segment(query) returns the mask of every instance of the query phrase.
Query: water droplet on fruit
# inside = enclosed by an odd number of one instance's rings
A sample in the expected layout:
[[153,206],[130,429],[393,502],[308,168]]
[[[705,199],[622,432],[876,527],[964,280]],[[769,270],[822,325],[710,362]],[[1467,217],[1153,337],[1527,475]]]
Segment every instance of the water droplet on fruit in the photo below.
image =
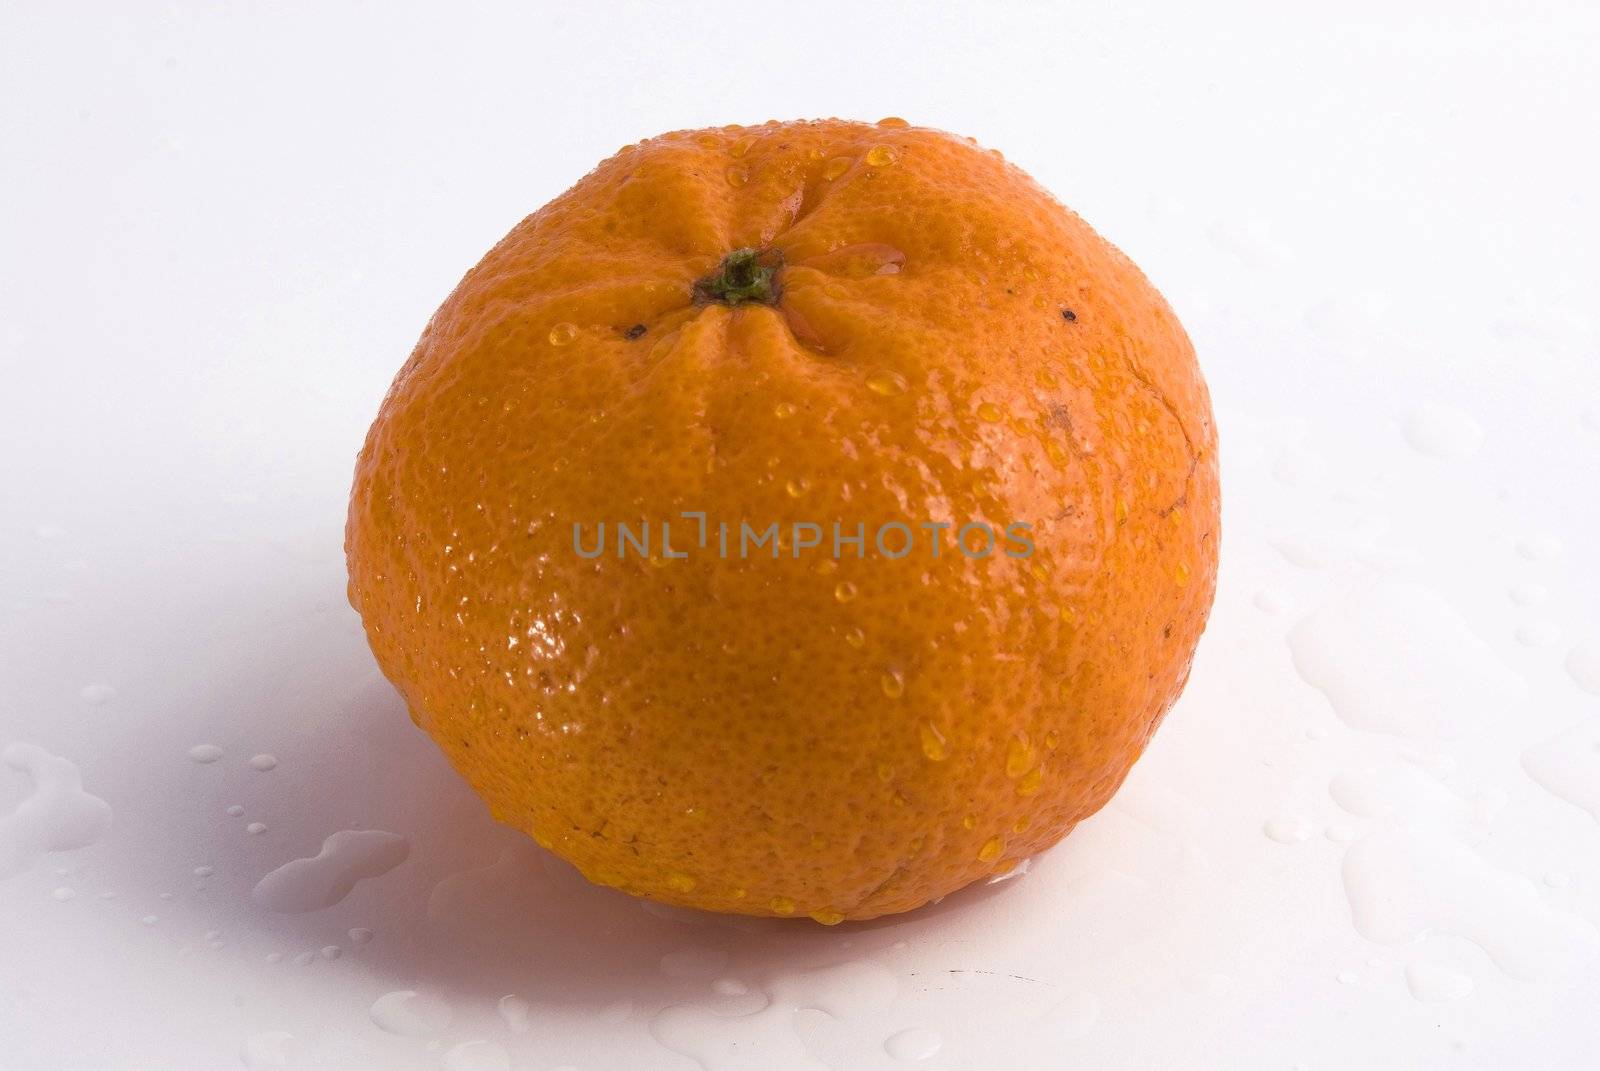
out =
[[1033,748],[1023,737],[1015,735],[1010,738],[1007,747],[1005,766],[1007,776],[1012,779],[1020,778],[1033,767]]
[[852,165],[853,161],[845,157],[836,157],[828,162],[823,171],[824,180],[831,181],[836,180],[847,172]]
[[750,176],[748,170],[739,166],[730,166],[725,173],[726,180],[729,185],[735,187],[741,187],[747,184]]
[[577,326],[569,322],[561,322],[554,325],[550,330],[548,336],[549,344],[556,347],[566,346],[576,340],[579,332]]
[[908,121],[899,117],[891,116],[880,119],[876,124],[879,128],[894,129],[902,129],[910,127]]
[[977,415],[983,422],[995,423],[1000,421],[1004,414],[998,406],[991,402],[986,401],[977,406]]
[[876,145],[866,152],[864,159],[866,163],[874,167],[883,167],[894,163],[897,157],[893,149],[885,145]]
[[781,896],[772,898],[769,904],[772,911],[780,915],[792,915],[796,909],[796,904],[791,898]]
[[755,135],[746,135],[733,142],[729,148],[730,155],[736,158],[743,158],[755,144],[757,139]]
[[694,878],[681,872],[673,872],[667,875],[666,880],[668,887],[678,892],[687,893],[693,891],[697,884]]
[[845,915],[841,912],[828,908],[824,908],[811,912],[809,917],[825,926],[833,926],[843,922]]
[[885,369],[878,369],[868,374],[866,381],[868,388],[877,394],[888,397],[904,393],[908,388],[907,380],[896,371]]
[[863,647],[865,642],[865,635],[863,630],[857,627],[852,627],[845,632],[844,639],[851,647],[859,649]]
[[977,855],[978,860],[982,862],[991,862],[999,858],[1003,849],[1003,840],[998,837],[991,837],[981,846]]
[[931,761],[944,761],[948,756],[946,739],[942,733],[931,721],[923,720],[919,725],[919,733],[922,752]]
[[883,692],[888,698],[897,699],[904,695],[905,685],[903,675],[898,671],[887,671],[880,677],[880,685]]
[[1043,767],[1035,767],[1021,778],[1016,787],[1017,796],[1028,797],[1034,795],[1039,791],[1042,785]]
[[857,588],[852,582],[846,581],[840,581],[835,588],[835,596],[836,600],[842,603],[851,601],[857,595]]
[[785,488],[786,492],[790,497],[797,498],[803,496],[809,488],[809,481],[803,477],[789,479],[786,483]]
[[797,410],[797,406],[791,402],[780,402],[774,408],[774,416],[780,419],[785,419],[795,414]]

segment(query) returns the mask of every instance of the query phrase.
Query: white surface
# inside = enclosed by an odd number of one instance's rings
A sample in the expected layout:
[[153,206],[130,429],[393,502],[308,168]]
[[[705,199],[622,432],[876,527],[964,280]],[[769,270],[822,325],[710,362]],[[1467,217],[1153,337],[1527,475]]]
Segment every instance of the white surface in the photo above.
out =
[[[942,14],[923,5],[735,11],[701,2],[679,13],[582,5],[456,15],[368,6],[233,14],[182,5],[142,14],[7,7],[0,37],[0,737],[68,760],[112,821],[47,757],[22,749],[54,795],[29,803],[26,773],[0,766],[0,1067],[31,1068],[722,1068],[1311,1068],[1563,1068],[1600,1065],[1600,573],[1600,333],[1600,171],[1592,131],[1600,16],[1580,6],[1403,12],[1338,4],[1318,23],[1276,9],[982,8]],[[1189,690],[1114,804],[1018,878],[906,917],[835,929],[685,916],[597,890],[485,816],[379,680],[344,597],[341,528],[354,451],[384,389],[435,305],[500,234],[622,144],[668,128],[824,114],[906,116],[999,146],[1137,259],[1171,298],[1198,344],[1215,396],[1226,466],[1222,591]],[[399,835],[334,842],[320,863],[256,884],[338,832],[366,828]]]

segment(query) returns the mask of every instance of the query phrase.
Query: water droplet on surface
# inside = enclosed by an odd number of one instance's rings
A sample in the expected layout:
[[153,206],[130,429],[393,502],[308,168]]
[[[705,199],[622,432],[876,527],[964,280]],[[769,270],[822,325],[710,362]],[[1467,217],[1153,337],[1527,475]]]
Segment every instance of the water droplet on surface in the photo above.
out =
[[1300,568],[1310,570],[1322,569],[1334,562],[1339,556],[1337,549],[1326,540],[1316,536],[1284,535],[1271,539],[1271,544],[1288,562]]
[[229,806],[226,810],[226,814],[231,817],[239,817],[244,815],[246,809],[241,805],[235,804]]
[[561,322],[554,325],[548,333],[548,341],[551,346],[558,347],[566,346],[575,341],[579,333],[577,326],[569,322]]
[[485,1040],[474,1040],[460,1043],[447,1050],[442,1057],[443,1071],[511,1071],[512,1065],[509,1053],[499,1044]]
[[140,922],[146,926],[155,926],[159,921],[159,917],[152,914],[141,917]]
[[199,878],[206,878],[214,875],[214,867],[207,865],[201,865],[194,867],[192,873]]
[[1515,637],[1520,644],[1530,647],[1548,647],[1560,641],[1562,631],[1554,622],[1543,620],[1524,623],[1516,628]]
[[1522,606],[1534,606],[1544,603],[1549,597],[1549,589],[1542,584],[1518,584],[1509,590],[1509,597],[1513,603]]
[[370,1016],[375,1025],[389,1033],[403,1036],[422,1037],[436,1034],[447,1028],[453,1017],[453,1009],[444,999],[436,995],[412,990],[398,990],[381,995],[371,1006]]
[[66,902],[72,900],[76,897],[76,891],[70,887],[66,886],[59,886],[52,891],[51,898],[57,902]]
[[402,863],[409,854],[410,846],[407,839],[397,834],[375,830],[344,830],[328,836],[317,856],[291,860],[269,873],[258,882],[251,894],[255,902],[268,910],[281,913],[300,913],[329,907],[343,899],[359,881],[380,876]]
[[1581,641],[1570,650],[1564,662],[1564,667],[1571,678],[1583,691],[1600,696],[1600,637],[1590,637]]
[[192,761],[201,764],[209,764],[217,761],[223,757],[223,750],[215,745],[207,744],[199,744],[189,749],[188,755]]
[[0,755],[6,765],[27,775],[33,782],[32,790],[8,814],[0,815],[0,880],[20,874],[46,853],[83,848],[95,842],[112,823],[112,810],[105,801],[83,790],[80,773],[73,763],[32,744],[11,744]]
[[1524,559],[1530,561],[1543,561],[1557,557],[1562,551],[1563,545],[1560,539],[1552,535],[1540,534],[1520,538],[1516,544],[1516,552]]
[[323,960],[332,961],[341,957],[343,949],[338,946],[334,945],[328,945],[320,948],[319,954]]
[[930,721],[924,720],[919,723],[919,734],[921,749],[926,758],[932,761],[944,761],[948,756],[947,743],[944,734]]
[[1326,838],[1333,843],[1348,843],[1354,840],[1356,836],[1356,832],[1353,827],[1345,824],[1337,823],[1328,826],[1325,831]]
[[749,987],[737,979],[724,977],[714,981],[711,988],[717,995],[732,997],[746,995],[749,991]]
[[1475,942],[1509,976],[1528,980],[1569,969],[1590,959],[1600,947],[1600,934],[1588,920],[1551,908],[1527,877],[1497,868],[1468,848],[1440,834],[1412,828],[1389,828],[1370,834],[1347,849],[1342,873],[1355,927],[1363,936],[1379,944],[1399,946],[1432,934],[1447,934]]
[[887,369],[878,369],[869,373],[866,378],[866,383],[869,389],[882,396],[894,396],[905,392],[908,388],[908,382],[900,373]]
[[1405,971],[1406,983],[1414,998],[1420,1001],[1431,1003],[1458,1000],[1473,993],[1474,983],[1470,976],[1440,965],[1423,961],[1414,961],[1407,964]]
[[249,760],[249,765],[252,769],[263,772],[273,770],[278,764],[276,757],[270,754],[257,754]]
[[497,1003],[497,1010],[509,1029],[514,1033],[520,1034],[529,1032],[530,1022],[531,1004],[525,999],[513,993],[501,997]]
[[90,705],[98,706],[109,703],[118,695],[115,688],[106,684],[89,684],[81,688],[79,694],[82,701]]
[[796,1014],[811,1009],[851,1027],[866,1028],[879,1021],[892,1005],[898,989],[894,975],[881,965],[863,959],[822,968],[782,970],[756,992],[745,996],[744,1005],[759,997],[761,1002],[754,1010],[730,1015],[726,1000],[678,1004],[665,1008],[650,1021],[650,1033],[665,1047],[690,1058],[708,1071],[769,1071],[818,1068],[817,1058],[797,1030]]
[[1437,459],[1457,459],[1471,456],[1479,449],[1484,435],[1482,427],[1471,416],[1449,405],[1431,402],[1425,403],[1406,417],[1403,427],[1405,437],[1409,445],[1418,452]]
[[266,1031],[252,1036],[245,1041],[240,1052],[240,1059],[247,1071],[289,1071],[290,1065],[289,1043],[295,1040],[294,1035],[284,1031]]
[[1457,738],[1478,729],[1492,715],[1515,706],[1525,695],[1525,685],[1466,624],[1459,614],[1434,591],[1411,583],[1383,582],[1354,590],[1341,601],[1314,611],[1290,630],[1288,641],[1296,670],[1306,682],[1324,693],[1336,713],[1351,727],[1412,737]]
[[898,1032],[887,1039],[884,1044],[885,1051],[893,1058],[908,1062],[926,1060],[937,1054],[942,1046],[942,1039],[939,1034],[929,1030],[918,1028],[910,1028]]
[[1269,839],[1282,844],[1289,844],[1305,842],[1310,838],[1312,831],[1311,825],[1302,818],[1291,816],[1278,816],[1265,823],[1263,831]]
[[1521,760],[1523,768],[1531,778],[1548,792],[1590,813],[1596,820],[1600,822],[1600,720],[1588,719],[1572,726],[1553,737],[1524,751]]
[[251,822],[246,827],[246,832],[251,835],[258,835],[265,832],[268,828],[264,823],[258,822]]
[[348,930],[347,935],[351,942],[356,946],[362,946],[367,944],[374,938],[374,932],[368,928],[357,927]]
[[884,167],[893,164],[897,158],[895,151],[887,145],[877,145],[868,150],[864,158],[867,164],[874,167]]
[[662,974],[668,978],[682,981],[711,979],[718,975],[726,968],[729,956],[726,952],[717,948],[691,947],[669,952],[662,956],[659,965]]

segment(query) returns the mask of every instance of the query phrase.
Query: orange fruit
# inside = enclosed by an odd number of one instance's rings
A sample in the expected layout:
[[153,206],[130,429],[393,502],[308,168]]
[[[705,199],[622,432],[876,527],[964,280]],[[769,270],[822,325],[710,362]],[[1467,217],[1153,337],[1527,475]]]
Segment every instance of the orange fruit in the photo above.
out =
[[501,821],[526,831],[595,881],[670,904],[760,915],[808,915],[826,924],[907,910],[1010,867],[1055,842],[1110,798],[1183,685],[1214,594],[1219,519],[1215,440],[1208,396],[1184,330],[1139,269],[1018,169],[965,139],[891,120],[794,122],[673,133],[627,147],[516,227],[472,269],[435,315],[386,397],[359,458],[346,535],[351,597],[379,663],[424,728]]

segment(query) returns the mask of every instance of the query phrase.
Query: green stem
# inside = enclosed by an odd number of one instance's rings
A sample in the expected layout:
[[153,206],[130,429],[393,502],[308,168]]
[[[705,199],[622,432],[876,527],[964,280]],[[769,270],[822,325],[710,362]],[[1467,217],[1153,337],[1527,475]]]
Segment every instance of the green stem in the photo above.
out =
[[714,272],[696,282],[693,291],[695,305],[720,303],[732,306],[754,303],[776,306],[780,296],[778,277],[783,258],[777,249],[762,251],[754,248],[742,248],[729,253]]

